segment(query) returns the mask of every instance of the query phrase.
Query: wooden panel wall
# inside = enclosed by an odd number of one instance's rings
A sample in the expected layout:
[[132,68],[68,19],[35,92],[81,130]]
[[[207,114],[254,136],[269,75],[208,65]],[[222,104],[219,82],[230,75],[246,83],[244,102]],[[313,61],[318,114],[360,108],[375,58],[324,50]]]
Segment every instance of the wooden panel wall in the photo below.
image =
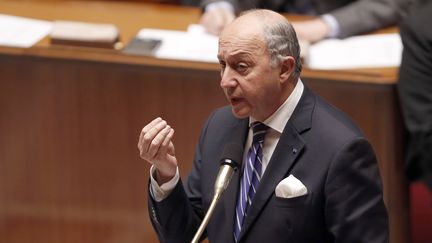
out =
[[31,243],[75,242],[86,243],[114,243],[157,242],[147,214],[147,196],[148,164],[139,158],[136,143],[141,127],[157,116],[165,117],[176,130],[175,138],[177,154],[183,176],[188,172],[201,125],[213,108],[225,104],[225,100],[218,86],[218,72],[212,74],[198,71],[188,72],[184,70],[151,68],[135,66],[29,58],[25,60],[9,56],[0,56],[0,161],[0,243]]

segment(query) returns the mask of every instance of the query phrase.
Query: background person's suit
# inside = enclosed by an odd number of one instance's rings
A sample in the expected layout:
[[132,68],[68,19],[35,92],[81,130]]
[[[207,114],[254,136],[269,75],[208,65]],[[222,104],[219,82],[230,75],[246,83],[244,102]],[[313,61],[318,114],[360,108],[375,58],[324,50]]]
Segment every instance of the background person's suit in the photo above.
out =
[[[372,148],[354,124],[343,114],[316,96],[305,85],[305,90],[292,116],[285,127],[278,144],[273,154],[243,225],[240,242],[292,242],[299,243],[322,242],[334,242],[332,235],[336,235],[339,242],[363,242],[371,243],[388,241],[388,223],[386,210],[382,198],[382,189],[376,160]],[[215,111],[204,126],[197,149],[193,168],[186,184],[178,183],[173,192],[164,200],[158,203],[149,198],[149,214],[161,242],[190,242],[200,222],[197,218],[202,216],[209,206],[213,195],[213,185],[220,165],[219,160],[225,144],[235,142],[244,145],[248,130],[248,119],[238,119],[233,116],[229,106]],[[207,228],[207,234],[211,243],[233,243],[233,222],[240,178],[239,169],[235,174],[227,190],[221,199]],[[275,198],[275,185],[291,174],[298,178],[308,189],[308,195],[295,198]]]
[[[340,26],[340,32],[339,37],[345,37],[374,30],[396,24],[401,18],[407,14],[410,8],[410,4],[411,0],[310,0],[316,10],[316,14],[320,14],[331,13],[336,19]],[[234,4],[236,11],[241,11],[256,8],[265,8],[281,12],[302,13],[297,11],[289,10],[286,6],[295,1],[305,1],[303,0],[224,0]],[[201,5],[204,6],[210,3],[222,0],[202,0]],[[192,0],[184,0],[187,1],[194,1]]]
[[422,179],[432,191],[432,29],[430,26],[432,19],[432,2],[419,4],[419,8],[412,12],[412,14],[403,21],[400,27],[402,40],[404,47],[402,60],[400,70],[398,87],[405,124],[408,131],[408,144],[406,152],[407,172],[409,179],[414,180]]

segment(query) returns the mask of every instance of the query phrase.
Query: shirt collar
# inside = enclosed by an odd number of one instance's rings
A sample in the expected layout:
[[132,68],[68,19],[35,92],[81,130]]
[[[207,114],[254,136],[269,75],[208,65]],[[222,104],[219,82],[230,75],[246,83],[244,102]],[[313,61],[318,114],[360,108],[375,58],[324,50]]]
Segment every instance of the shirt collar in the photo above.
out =
[[[266,119],[263,123],[277,132],[282,133],[285,126],[292,114],[300,99],[304,89],[304,85],[299,78],[298,81],[293,91],[285,101],[270,117]],[[256,118],[250,117],[249,122],[249,126],[254,122],[258,120],[254,119]]]

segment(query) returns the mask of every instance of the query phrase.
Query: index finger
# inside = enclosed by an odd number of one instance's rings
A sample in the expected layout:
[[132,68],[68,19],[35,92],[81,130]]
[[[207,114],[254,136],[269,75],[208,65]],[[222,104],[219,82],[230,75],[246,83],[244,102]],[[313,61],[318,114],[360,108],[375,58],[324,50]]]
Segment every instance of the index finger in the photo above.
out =
[[151,128],[158,124],[162,119],[161,117],[158,117],[156,118],[148,124],[141,130],[139,138],[138,145],[139,147],[139,143],[140,145],[142,139],[143,139],[144,134],[148,132]]

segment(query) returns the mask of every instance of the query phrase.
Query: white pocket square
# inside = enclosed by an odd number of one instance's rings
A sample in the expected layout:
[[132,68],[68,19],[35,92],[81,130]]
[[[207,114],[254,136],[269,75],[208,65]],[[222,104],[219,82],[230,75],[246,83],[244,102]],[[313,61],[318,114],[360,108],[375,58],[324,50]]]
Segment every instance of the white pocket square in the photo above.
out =
[[276,187],[275,192],[276,196],[282,198],[291,198],[298,197],[304,195],[308,193],[307,189],[303,183],[291,174],[286,178],[281,181]]

